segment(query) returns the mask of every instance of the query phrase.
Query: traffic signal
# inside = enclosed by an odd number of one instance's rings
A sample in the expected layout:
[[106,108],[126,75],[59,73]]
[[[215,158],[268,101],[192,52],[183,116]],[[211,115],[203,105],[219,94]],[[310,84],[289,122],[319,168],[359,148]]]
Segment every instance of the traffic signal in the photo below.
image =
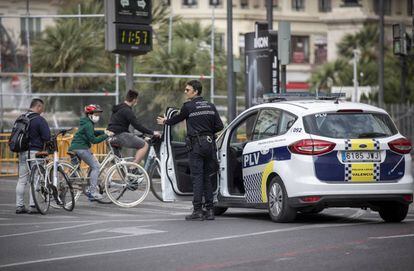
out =
[[410,48],[411,47],[410,42],[411,41],[406,33],[405,24],[401,23],[397,23],[399,24],[393,24],[392,28],[393,32],[393,53],[396,55],[407,55]]

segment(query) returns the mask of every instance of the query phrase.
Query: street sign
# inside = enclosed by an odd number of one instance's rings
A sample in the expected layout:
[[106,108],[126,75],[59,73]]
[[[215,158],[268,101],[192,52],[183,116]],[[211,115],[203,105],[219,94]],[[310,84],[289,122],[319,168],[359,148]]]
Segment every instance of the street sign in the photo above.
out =
[[151,6],[151,0],[105,0],[106,8],[106,14],[108,22],[122,23],[141,24],[150,24],[152,19]]
[[264,93],[279,93],[279,62],[277,48],[277,32],[273,31],[258,31],[245,34],[245,58],[246,80],[246,101],[248,107],[260,103]]

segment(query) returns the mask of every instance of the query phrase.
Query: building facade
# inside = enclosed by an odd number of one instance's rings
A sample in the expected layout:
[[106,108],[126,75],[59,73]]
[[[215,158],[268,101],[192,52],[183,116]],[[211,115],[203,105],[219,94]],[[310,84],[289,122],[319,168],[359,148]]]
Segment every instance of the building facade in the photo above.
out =
[[[366,22],[378,22],[378,8],[379,0],[273,0],[273,29],[277,30],[279,21],[287,21],[291,23],[291,64],[287,66],[287,77],[288,87],[295,88],[307,88],[305,83],[309,78],[311,73],[318,65],[334,60],[338,57],[336,49],[337,44],[345,34],[358,32]],[[212,24],[214,15],[214,23],[222,49],[226,50],[227,26],[227,1],[223,0],[152,0],[168,5],[174,15],[178,15],[184,20],[197,21],[206,26]],[[235,55],[240,56],[244,55],[244,34],[254,31],[255,21],[266,21],[266,0],[233,0],[233,51]],[[25,55],[26,35],[26,20],[22,18],[7,18],[7,16],[20,15],[25,15],[27,11],[27,0],[1,0],[0,5],[0,15],[6,16],[0,20],[3,34],[2,43],[9,38],[16,40],[21,55]],[[412,9],[412,0],[384,0],[385,11],[386,39],[391,40],[391,24],[403,21],[407,26],[411,26],[412,22],[410,10]],[[38,0],[29,2],[29,10],[31,15],[43,15],[56,14],[62,5],[68,5],[71,1],[55,0]],[[33,38],[48,26],[54,24],[54,18],[29,18],[29,34]]]
[[[306,83],[313,69],[319,65],[337,58],[337,44],[347,33],[354,33],[361,29],[366,22],[378,22],[379,0],[273,0],[273,29],[277,30],[279,21],[287,21],[291,23],[291,64],[287,66],[287,75],[288,89],[307,88]],[[194,20],[199,21],[204,25],[211,25],[214,11],[215,25],[224,50],[226,46],[227,21],[227,0],[172,0],[168,1],[158,0],[170,6],[174,15],[179,15],[185,20]],[[233,0],[233,51],[235,55],[244,55],[244,34],[254,31],[255,21],[266,21],[266,0]],[[412,9],[412,0],[384,0],[384,7],[386,34],[386,39],[391,42],[391,24],[403,21],[407,26],[411,26],[412,22],[410,10]]]

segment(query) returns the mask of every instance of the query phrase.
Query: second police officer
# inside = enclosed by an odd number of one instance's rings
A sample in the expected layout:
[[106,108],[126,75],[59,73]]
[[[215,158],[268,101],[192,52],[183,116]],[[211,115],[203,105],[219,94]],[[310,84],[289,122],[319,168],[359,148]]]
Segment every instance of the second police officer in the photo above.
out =
[[[157,117],[157,124],[174,125],[186,119],[187,131],[187,144],[191,145],[189,154],[190,166],[190,171],[193,187],[193,212],[185,217],[186,220],[214,220],[213,199],[213,191],[210,176],[216,169],[215,134],[223,129],[223,124],[214,104],[208,102],[201,97],[202,89],[202,84],[197,80],[192,80],[186,83],[185,94],[189,101],[184,103],[179,113],[168,120],[164,117]],[[206,215],[203,215],[202,204],[203,194],[205,199]]]

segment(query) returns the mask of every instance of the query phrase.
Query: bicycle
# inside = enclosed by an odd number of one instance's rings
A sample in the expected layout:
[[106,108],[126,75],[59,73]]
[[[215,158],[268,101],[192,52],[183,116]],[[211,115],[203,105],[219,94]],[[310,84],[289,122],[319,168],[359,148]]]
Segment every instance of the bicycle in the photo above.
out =
[[161,163],[159,158],[159,154],[161,145],[161,138],[151,138],[148,142],[150,146],[147,158],[144,165],[145,170],[148,172],[150,183],[150,187],[151,191],[156,198],[161,201],[164,201],[162,196],[161,179]]
[[[30,178],[31,192],[36,209],[43,215],[47,213],[51,204],[51,197],[53,196],[57,206],[66,210],[67,211],[72,211],[75,206],[74,192],[71,184],[65,172],[59,167],[57,137],[60,135],[64,136],[69,130],[62,130],[53,136],[50,141],[46,143],[46,147],[47,151],[41,151],[36,153],[34,158],[27,160],[27,164],[30,171]],[[53,154],[53,161],[49,164],[47,164],[49,154]],[[34,163],[35,165],[32,169],[31,164]]]
[[[114,142],[112,138],[108,138],[107,143],[109,151],[100,165],[98,181],[98,192],[105,197],[102,199],[93,199],[100,203],[114,203],[121,207],[134,207],[143,201],[149,192],[150,186],[148,174],[141,166],[133,162],[128,162],[133,157],[124,158],[120,157],[119,153],[120,147]],[[80,165],[80,160],[74,152],[67,152],[71,157],[72,164],[65,162],[61,162],[60,166],[68,176],[70,181],[74,185],[76,192],[75,198],[77,201],[83,191],[84,195],[88,195],[89,179],[89,173],[85,177]]]

